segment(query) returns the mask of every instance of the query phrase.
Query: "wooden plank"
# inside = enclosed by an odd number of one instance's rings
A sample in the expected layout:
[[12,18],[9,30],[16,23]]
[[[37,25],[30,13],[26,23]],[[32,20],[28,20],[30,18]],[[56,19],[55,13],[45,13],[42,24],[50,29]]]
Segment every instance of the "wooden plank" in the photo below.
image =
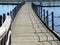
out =
[[[49,31],[48,30],[42,23],[39,19],[34,12],[31,7],[31,4],[25,4],[19,11],[17,14],[16,19],[15,17],[14,24],[12,26],[11,32],[12,30],[11,43],[12,41],[11,45],[52,45],[50,44],[54,45],[58,45],[58,44],[60,41],[58,41],[58,39]],[[39,22],[39,23],[38,24],[38,22]],[[50,42],[51,41],[53,42]]]

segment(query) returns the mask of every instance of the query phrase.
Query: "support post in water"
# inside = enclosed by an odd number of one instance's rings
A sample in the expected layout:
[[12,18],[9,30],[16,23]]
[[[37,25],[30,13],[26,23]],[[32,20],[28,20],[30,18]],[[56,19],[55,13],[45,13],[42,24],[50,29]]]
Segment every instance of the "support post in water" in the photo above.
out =
[[44,23],[45,21],[45,8],[43,11],[44,15],[43,13],[44,17]]
[[54,30],[54,12],[51,13],[52,17],[52,30]]
[[2,15],[0,15],[0,27],[2,24]]
[[3,17],[3,23],[4,23],[6,16],[4,12]]
[[49,22],[48,13],[48,9],[46,12],[47,16],[46,17],[46,22],[47,26],[49,26]]

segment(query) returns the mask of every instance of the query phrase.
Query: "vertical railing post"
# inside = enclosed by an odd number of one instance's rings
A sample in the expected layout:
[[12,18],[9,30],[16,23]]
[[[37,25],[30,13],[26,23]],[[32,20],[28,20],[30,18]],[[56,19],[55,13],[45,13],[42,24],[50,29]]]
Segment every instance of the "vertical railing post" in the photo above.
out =
[[40,5],[39,7],[39,18],[40,16]]
[[6,45],[7,37],[5,34],[4,39],[4,45]]
[[2,41],[4,41],[2,37],[1,41],[1,45],[4,45],[4,42]]
[[52,17],[52,30],[54,30],[54,12],[51,13]]
[[37,10],[38,9],[37,11],[39,17],[39,6],[37,6]]
[[46,12],[47,16],[46,17],[46,22],[47,26],[49,26],[49,22],[48,13],[48,9]]
[[42,18],[42,5],[41,7],[41,20]]
[[44,19],[44,23],[45,21],[45,8],[43,11]]
[[2,24],[2,15],[0,15],[0,27]]
[[4,12],[3,17],[3,23],[4,23],[6,16]]
[[12,11],[10,11],[10,15],[12,19]]
[[7,15],[9,15],[9,12],[7,12]]
[[13,19],[14,21],[14,9],[13,8],[12,13],[13,17],[12,15]]
[[35,10],[36,14],[38,14],[37,9],[37,5],[35,5],[36,9]]
[[41,1],[40,3],[40,19],[41,17]]
[[37,9],[37,14],[39,17],[39,6],[36,5]]
[[38,11],[37,13],[38,9],[38,6],[36,4],[36,13],[38,16]]
[[41,4],[40,6],[40,19],[41,17]]
[[10,34],[9,41],[9,45],[11,45],[11,36]]
[[41,21],[42,19],[42,2],[40,2],[41,8]]
[[38,6],[39,12],[38,10],[38,15],[40,18],[40,6]]

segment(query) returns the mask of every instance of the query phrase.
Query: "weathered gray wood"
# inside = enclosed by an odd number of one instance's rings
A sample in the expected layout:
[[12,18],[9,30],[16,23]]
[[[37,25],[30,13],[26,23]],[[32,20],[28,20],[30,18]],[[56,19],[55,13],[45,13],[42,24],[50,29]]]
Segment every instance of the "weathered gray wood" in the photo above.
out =
[[30,4],[26,4],[18,11],[20,12],[18,12],[13,24],[12,23],[12,27],[11,32],[12,30],[11,39],[11,45],[60,45],[58,39],[45,27],[36,15],[32,9]]

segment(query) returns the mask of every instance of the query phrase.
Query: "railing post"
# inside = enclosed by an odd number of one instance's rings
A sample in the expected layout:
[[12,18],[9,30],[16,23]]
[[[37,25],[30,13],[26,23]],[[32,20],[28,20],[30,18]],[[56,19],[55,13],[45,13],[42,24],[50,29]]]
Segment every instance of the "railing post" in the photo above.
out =
[[6,45],[7,37],[5,34],[4,39],[4,45]]
[[2,15],[0,15],[0,27],[2,24]]
[[51,13],[52,17],[52,30],[54,30],[54,12]]
[[2,41],[4,41],[2,37],[1,41],[1,45],[4,45],[4,42]]
[[37,14],[39,17],[39,6],[37,6]]
[[45,21],[45,8],[43,11],[44,19],[44,23]]
[[41,20],[42,18],[42,1],[40,2],[41,10]]
[[37,16],[38,14],[38,8],[37,7],[39,6],[35,5],[36,10],[35,8],[36,12]]
[[7,12],[7,15],[9,15],[9,12]]
[[9,45],[11,45],[11,36],[10,34],[9,41]]
[[38,6],[38,15],[40,18],[40,6]]
[[39,18],[40,16],[40,5],[39,7]]
[[3,23],[4,23],[6,16],[4,12],[3,17]]
[[14,9],[13,8],[12,13],[13,17],[12,15],[13,19],[14,21]]
[[42,18],[42,5],[41,7],[41,20]]
[[46,22],[47,26],[49,26],[49,22],[48,13],[48,9],[46,12],[47,16],[46,17]]
[[10,11],[10,15],[12,19],[12,11]]
[[39,15],[39,6],[36,7],[38,7],[38,12],[37,10],[38,13],[38,17]]
[[40,6],[40,19],[41,17],[41,4]]

